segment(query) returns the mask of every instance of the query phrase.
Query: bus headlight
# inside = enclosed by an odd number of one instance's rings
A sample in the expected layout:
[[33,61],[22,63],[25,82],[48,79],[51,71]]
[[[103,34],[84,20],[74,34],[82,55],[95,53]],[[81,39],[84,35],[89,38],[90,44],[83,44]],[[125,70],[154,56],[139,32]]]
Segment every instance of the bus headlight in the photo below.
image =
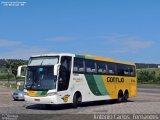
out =
[[46,95],[49,96],[57,95],[57,92],[51,92]]
[[28,95],[28,92],[24,92],[24,95]]

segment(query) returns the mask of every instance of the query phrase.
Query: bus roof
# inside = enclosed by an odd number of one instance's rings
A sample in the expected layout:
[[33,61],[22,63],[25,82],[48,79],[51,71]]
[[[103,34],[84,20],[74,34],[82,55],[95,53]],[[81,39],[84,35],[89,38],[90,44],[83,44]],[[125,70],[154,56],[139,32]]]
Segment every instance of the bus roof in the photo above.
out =
[[91,59],[103,61],[110,62],[119,63],[124,64],[128,64],[126,65],[130,64],[128,65],[134,65],[135,67],[135,63],[131,62],[125,62],[117,60],[115,60],[111,58],[109,58],[98,56],[93,55],[89,54],[83,54],[85,55],[81,55],[84,56],[86,58]]
[[119,63],[124,64],[135,65],[135,63],[131,62],[124,62],[117,60],[115,60],[111,58],[109,58],[98,56],[93,55],[89,54],[85,54],[81,55],[69,53],[50,53],[52,54],[48,54],[34,55],[30,57],[36,57],[51,56],[64,56],[62,55],[69,56],[73,56],[74,58],[74,56],[82,58],[90,59],[103,61],[110,62]]
[[67,53],[51,53],[50,54],[46,54],[34,55],[30,56],[33,57],[38,57],[51,56],[60,56],[64,55],[69,56],[75,56],[75,54]]

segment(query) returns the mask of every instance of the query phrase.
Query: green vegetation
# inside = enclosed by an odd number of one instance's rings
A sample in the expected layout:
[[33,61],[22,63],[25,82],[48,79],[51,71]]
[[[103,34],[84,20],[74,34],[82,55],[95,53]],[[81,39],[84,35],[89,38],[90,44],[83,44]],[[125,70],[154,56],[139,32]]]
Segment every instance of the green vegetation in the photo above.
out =
[[15,76],[12,74],[7,75],[9,74],[7,73],[0,73],[0,79],[3,80],[7,80],[9,76],[10,81],[11,80],[15,80]]
[[137,70],[137,75],[138,83],[143,84],[160,84],[160,69],[156,68],[151,68],[153,69],[143,69]]
[[27,61],[23,60],[19,60],[7,59],[0,59],[0,80],[7,80],[9,85],[10,80],[16,80],[16,84],[18,80],[25,80],[22,78],[18,78],[16,77],[17,73],[18,66],[22,65],[27,64]]
[[15,89],[19,88],[17,89],[23,89],[23,84],[18,87],[17,87],[16,83],[9,83],[11,84],[5,83],[0,83],[0,86],[4,86],[15,90]]

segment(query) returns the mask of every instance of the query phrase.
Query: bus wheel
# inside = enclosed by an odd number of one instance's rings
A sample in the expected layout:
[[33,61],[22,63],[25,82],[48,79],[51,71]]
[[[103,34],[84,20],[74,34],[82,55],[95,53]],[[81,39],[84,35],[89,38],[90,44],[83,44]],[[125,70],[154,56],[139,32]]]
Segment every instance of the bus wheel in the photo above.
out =
[[76,92],[73,97],[73,105],[72,103],[73,108],[77,108],[78,106],[81,102],[82,98],[80,92]]
[[128,90],[126,90],[124,94],[124,102],[126,102],[128,100],[129,96]]
[[52,109],[52,105],[50,104],[45,104],[45,108],[48,109]]
[[118,97],[117,102],[120,103],[124,100],[122,99],[124,99],[122,90],[121,89],[118,93]]

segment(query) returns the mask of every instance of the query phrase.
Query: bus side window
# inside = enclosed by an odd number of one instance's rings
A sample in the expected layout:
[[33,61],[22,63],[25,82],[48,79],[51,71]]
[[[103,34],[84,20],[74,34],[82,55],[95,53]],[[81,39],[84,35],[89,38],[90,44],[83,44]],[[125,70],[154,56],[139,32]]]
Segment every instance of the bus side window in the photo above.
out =
[[71,70],[71,59],[72,61],[71,57],[66,56],[62,56],[61,59],[61,64],[59,74],[58,88],[58,92],[59,91],[67,90],[69,85]]
[[84,73],[84,60],[80,58],[74,58],[74,63],[73,72],[76,73]]
[[122,76],[135,76],[135,70],[134,66],[122,64],[117,64],[117,75]]
[[108,72],[107,73],[107,68],[106,63],[98,61],[96,62],[97,66],[97,73],[100,74],[107,74]]
[[93,73],[97,73],[97,71],[95,61],[91,60],[85,60],[85,65],[86,73],[93,74]]
[[108,73],[110,75],[116,75],[116,65],[113,63],[107,63]]
[[130,69],[128,65],[122,64],[117,64],[117,75],[122,76],[130,76]]
[[124,76],[130,76],[130,69],[128,65],[123,65],[123,68]]
[[135,75],[135,67],[134,66],[130,66],[130,75],[134,77]]
[[117,75],[122,76],[124,75],[123,65],[119,64],[117,64]]

